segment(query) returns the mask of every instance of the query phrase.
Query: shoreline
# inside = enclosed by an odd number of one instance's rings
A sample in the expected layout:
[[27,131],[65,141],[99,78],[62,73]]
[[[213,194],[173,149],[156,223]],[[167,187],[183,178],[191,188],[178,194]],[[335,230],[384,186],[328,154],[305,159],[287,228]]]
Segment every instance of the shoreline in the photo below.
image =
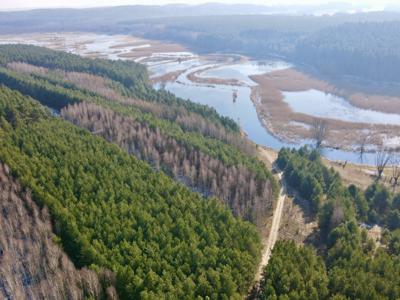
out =
[[[344,94],[338,93],[336,88],[328,84],[317,79],[312,78],[294,69],[287,69],[261,75],[254,75],[249,77],[258,85],[252,88],[251,99],[256,108],[257,113],[262,121],[262,125],[274,135],[285,141],[292,142],[311,138],[310,128],[315,117],[305,114],[293,112],[291,108],[283,100],[283,96],[282,91],[295,92],[303,91],[314,89],[327,93],[331,93],[340,96]],[[373,124],[349,122],[330,118],[325,118],[330,129],[329,134],[325,142],[325,147],[347,151],[357,151],[357,145],[361,143],[361,139],[365,137],[369,137],[368,146],[376,148],[382,146],[386,140],[397,139],[400,126],[394,125]],[[391,148],[396,149],[399,145]]]
[[[212,66],[189,73],[186,78],[196,84],[242,86],[251,88],[251,99],[256,109],[261,125],[279,140],[285,143],[299,143],[303,140],[311,140],[310,128],[315,117],[305,114],[293,112],[283,100],[282,91],[296,92],[311,89],[315,89],[326,93],[330,93],[344,98],[353,106],[362,109],[367,109],[385,113],[393,113],[392,109],[400,112],[400,98],[395,98],[399,101],[393,101],[393,97],[378,95],[370,95],[367,102],[361,102],[365,99],[362,93],[349,91],[337,88],[326,82],[312,77],[293,68],[248,77],[258,85],[249,86],[235,79],[230,80],[219,78],[197,76],[205,71],[217,67]],[[395,151],[399,149],[400,145],[389,144],[391,140],[395,142],[400,125],[373,124],[350,122],[326,117],[330,129],[330,133],[324,144],[325,148],[354,152],[358,150],[362,139],[368,137],[367,149],[366,153],[374,153],[380,147],[384,146]],[[375,110],[376,106],[381,104],[382,99],[391,102],[391,106],[382,105],[383,109]],[[221,66],[230,64],[230,62],[224,62]],[[279,78],[273,78],[276,74]]]
[[[231,80],[209,77],[200,77],[196,75],[209,69],[216,68],[215,66],[210,66],[187,74],[187,79],[194,84],[203,85],[226,85],[242,87],[247,87],[251,89],[251,99],[256,109],[259,120],[264,128],[277,139],[284,143],[300,143],[302,140],[311,138],[309,128],[314,118],[310,115],[293,113],[287,106],[287,116],[298,115],[299,119],[294,118],[287,121],[287,124],[277,124],[269,112],[265,118],[265,111],[259,108],[263,105],[260,93],[260,83],[258,77],[270,76],[276,73],[285,72],[292,72],[292,69],[282,70],[260,75],[254,75],[249,77],[258,85],[254,86],[248,86],[236,80]],[[365,153],[374,153],[382,142],[380,135],[390,132],[394,135],[399,126],[391,125],[380,125],[360,123],[351,123],[339,120],[331,119],[327,119],[334,125],[333,129],[335,140],[327,140],[324,144],[324,148],[354,152],[358,150],[357,144],[354,143],[355,137],[360,136],[365,136],[365,131],[368,130],[370,135],[376,135],[380,138],[370,139]],[[269,94],[279,94],[282,107],[288,105],[283,102],[283,98],[280,91],[275,88],[268,88]],[[347,137],[344,144],[342,137],[344,130]],[[293,90],[301,90],[305,87],[301,85]],[[221,66],[228,65],[231,62],[221,62]],[[281,108],[278,104],[273,106]],[[274,130],[277,126],[280,130]],[[315,88],[324,89],[319,86]],[[341,160],[331,160],[339,162]],[[301,76],[307,76],[301,73]],[[380,130],[380,133],[374,133]],[[189,70],[187,69],[180,74]],[[171,75],[170,73],[165,75]],[[298,71],[293,71],[299,73]]]
[[[211,78],[196,76],[208,69],[231,64],[244,63],[251,58],[242,55],[226,54],[211,54],[198,56],[189,52],[184,46],[155,40],[149,40],[127,35],[115,35],[115,39],[111,44],[103,46],[103,36],[92,33],[80,33],[77,39],[71,41],[71,36],[76,37],[74,32],[67,32],[58,36],[54,33],[42,33],[24,34],[16,36],[8,36],[8,39],[14,42],[27,37],[36,40],[43,46],[60,50],[71,51],[84,56],[98,57],[107,56],[111,59],[117,59],[122,56],[142,63],[155,61],[176,61],[178,57],[184,61],[190,57],[195,56],[202,59],[206,63],[212,61],[216,63],[215,67],[204,68],[187,74],[187,79],[195,84],[224,85],[251,88],[251,100],[256,110],[258,118],[262,126],[277,139],[283,142],[294,143],[310,138],[310,125],[314,117],[305,114],[293,113],[288,105],[283,101],[282,90],[289,91],[302,91],[312,88],[339,95],[349,95],[347,93],[322,80],[315,78],[293,69],[282,70],[260,75],[248,76],[259,86],[251,86],[237,79]],[[337,149],[353,152],[357,151],[357,140],[366,135],[374,136],[367,142],[375,148],[369,147],[367,152],[374,152],[385,140],[394,147],[400,147],[397,142],[400,126],[390,125],[376,125],[360,123],[351,123],[333,119],[328,119],[330,129],[330,135],[324,144],[326,148]],[[400,111],[400,98],[372,95],[362,106],[356,103],[363,98],[363,94],[353,93],[350,99],[353,105],[358,107],[373,108],[384,101],[390,102],[391,106],[383,104],[381,111]],[[170,72],[149,79],[152,84],[177,81],[181,74],[191,70],[189,66],[186,70]],[[5,39],[8,35],[2,35],[0,41]],[[277,75],[282,78],[272,78]]]

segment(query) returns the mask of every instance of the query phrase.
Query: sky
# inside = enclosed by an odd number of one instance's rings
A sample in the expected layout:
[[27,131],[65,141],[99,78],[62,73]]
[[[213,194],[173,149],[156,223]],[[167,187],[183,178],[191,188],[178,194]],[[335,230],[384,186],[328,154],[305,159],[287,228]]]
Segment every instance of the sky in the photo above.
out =
[[151,5],[156,5],[172,3],[198,4],[208,2],[233,3],[259,4],[270,5],[290,5],[294,4],[297,5],[306,4],[304,5],[313,4],[325,4],[335,2],[342,2],[351,3],[358,6],[379,7],[383,7],[387,5],[399,5],[399,0],[333,0],[329,1],[317,0],[244,0],[211,0],[207,1],[203,0],[111,0],[35,0],[0,0],[0,10],[15,10],[31,8],[45,8],[68,7],[88,7],[105,6],[128,5],[142,4]]

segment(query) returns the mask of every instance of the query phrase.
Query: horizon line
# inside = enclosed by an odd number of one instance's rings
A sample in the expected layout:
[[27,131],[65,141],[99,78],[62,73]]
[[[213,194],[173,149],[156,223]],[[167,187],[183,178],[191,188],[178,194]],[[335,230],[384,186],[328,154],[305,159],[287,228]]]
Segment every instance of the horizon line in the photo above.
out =
[[79,10],[86,9],[105,8],[128,7],[142,6],[143,7],[155,7],[180,6],[199,6],[212,4],[216,4],[230,6],[242,5],[247,6],[255,6],[269,8],[286,7],[284,8],[297,7],[323,7],[328,5],[337,4],[345,4],[355,8],[362,8],[368,7],[372,9],[377,9],[373,11],[384,11],[394,5],[386,5],[374,8],[372,5],[366,5],[354,4],[344,1],[334,1],[326,3],[318,4],[281,4],[275,3],[267,4],[245,3],[241,2],[233,3],[227,3],[215,1],[208,1],[210,2],[196,3],[192,4],[188,3],[175,2],[164,4],[130,4],[102,5],[98,6],[94,5],[80,6],[51,6],[35,7],[29,6],[25,7],[5,8],[4,9],[0,8],[0,12],[18,12],[40,10],[74,9]]

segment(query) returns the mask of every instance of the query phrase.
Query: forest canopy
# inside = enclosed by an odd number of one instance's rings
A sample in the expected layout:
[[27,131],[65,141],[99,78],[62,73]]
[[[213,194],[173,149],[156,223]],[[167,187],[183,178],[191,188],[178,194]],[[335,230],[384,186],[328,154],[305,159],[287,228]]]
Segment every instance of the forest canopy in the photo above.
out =
[[[63,56],[61,52],[46,50],[54,58],[56,67],[68,66],[63,69],[48,69],[49,63],[43,62],[44,57],[37,46],[0,46],[7,61],[4,68],[0,68],[0,81],[9,87],[34,98],[49,107],[63,111],[62,116],[68,120],[116,144],[129,153],[148,162],[156,169],[161,169],[175,179],[207,197],[214,196],[230,207],[234,214],[257,225],[262,224],[272,205],[277,193],[277,184],[273,177],[262,162],[255,157],[255,146],[233,129],[229,120],[219,116],[214,110],[176,98],[171,94],[160,94],[149,87],[146,81],[137,80],[136,84],[146,91],[139,100],[131,88],[124,86],[113,77],[105,77],[95,69],[84,72],[71,72],[75,59],[87,65],[92,64],[91,59],[70,54]],[[111,61],[97,60],[97,64],[108,73],[120,71]],[[87,103],[96,104],[96,108],[92,105],[88,107]],[[154,100],[153,95],[161,97]]]
[[[367,231],[360,226],[364,222],[371,224],[378,224],[389,229],[393,229],[387,221],[391,213],[387,214],[381,209],[396,210],[393,204],[397,201],[392,201],[393,195],[383,186],[374,184],[365,191],[361,191],[354,186],[345,187],[342,183],[340,177],[333,169],[329,169],[324,166],[317,150],[312,150],[305,147],[298,150],[282,149],[279,153],[278,162],[279,166],[284,172],[284,176],[290,186],[299,192],[300,196],[310,202],[319,225],[319,239],[315,243],[319,253],[307,247],[297,246],[292,242],[284,241],[278,243],[272,252],[272,257],[268,265],[265,269],[256,299],[398,299],[400,295],[400,282],[399,277],[393,274],[400,274],[399,235],[398,229],[391,232],[387,231],[387,242],[385,247],[380,247],[368,237]],[[377,210],[381,213],[378,219],[371,218]]]
[[63,247],[77,266],[106,267],[117,274],[117,290],[122,299],[140,298],[145,299],[163,298],[192,299],[199,296],[214,299],[239,299],[247,290],[253,278],[259,255],[260,243],[257,232],[253,226],[237,219],[214,199],[207,200],[160,172],[156,172],[147,164],[128,154],[120,148],[69,123],[54,117],[37,102],[2,86],[0,93],[0,160],[8,165],[24,186],[32,191],[33,198],[39,205],[48,207],[53,220],[56,233],[60,236]]

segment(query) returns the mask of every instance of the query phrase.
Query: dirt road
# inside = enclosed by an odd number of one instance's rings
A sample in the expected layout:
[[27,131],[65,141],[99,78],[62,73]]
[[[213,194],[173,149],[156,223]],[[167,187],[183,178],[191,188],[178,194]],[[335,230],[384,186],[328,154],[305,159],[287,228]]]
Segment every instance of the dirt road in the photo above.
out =
[[256,276],[256,280],[259,281],[261,277],[263,269],[268,263],[269,259],[271,255],[271,252],[277,240],[282,214],[284,203],[286,196],[286,191],[285,186],[282,179],[282,173],[278,173],[278,177],[281,183],[281,187],[277,203],[273,217],[273,219],[268,239],[265,245],[263,250],[261,262],[258,270]]

